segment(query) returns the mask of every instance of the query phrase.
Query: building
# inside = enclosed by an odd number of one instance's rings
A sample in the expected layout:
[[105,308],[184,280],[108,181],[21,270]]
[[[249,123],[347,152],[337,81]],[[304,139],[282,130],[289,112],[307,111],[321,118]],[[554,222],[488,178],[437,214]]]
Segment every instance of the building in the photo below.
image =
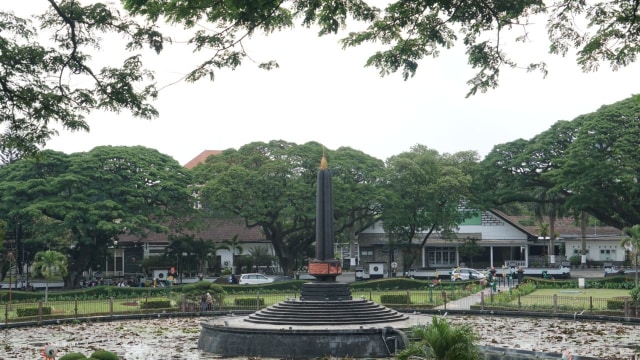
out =
[[[507,263],[520,265],[524,267],[538,267],[555,266],[581,252],[581,236],[579,226],[572,225],[572,219],[558,219],[555,229],[558,235],[555,241],[553,260],[549,255],[549,239],[538,237],[539,228],[534,225],[529,226],[523,225],[530,217],[512,217],[496,210],[488,210],[463,222],[452,237],[436,232],[430,235],[423,248],[417,250],[417,258],[409,267],[419,269],[438,269],[465,266],[478,268],[501,267]],[[359,255],[358,260],[362,263],[384,262],[388,267],[395,262],[400,270],[409,271],[404,265],[399,246],[390,244],[389,235],[385,232],[380,222],[358,234]],[[602,265],[605,261],[620,264],[625,261],[625,249],[620,245],[621,231],[610,227],[601,227],[586,234],[587,260],[589,265]],[[476,256],[462,256],[460,250],[465,242],[473,241],[478,245]],[[419,247],[426,233],[416,235],[411,243],[415,248]]]

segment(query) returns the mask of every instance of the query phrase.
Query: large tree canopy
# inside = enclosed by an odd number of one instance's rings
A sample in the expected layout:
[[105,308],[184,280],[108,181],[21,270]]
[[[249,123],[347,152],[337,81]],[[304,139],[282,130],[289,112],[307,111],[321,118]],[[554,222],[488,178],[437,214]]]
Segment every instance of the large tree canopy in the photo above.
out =
[[409,270],[416,257],[413,244],[415,236],[423,235],[419,249],[423,248],[430,235],[435,231],[451,233],[471,212],[461,211],[461,207],[469,197],[472,175],[477,164],[477,154],[473,152],[462,152],[454,154],[441,154],[422,145],[416,145],[410,151],[392,157],[387,160],[385,183],[385,196],[382,202],[383,208],[382,220],[384,228],[403,251],[405,270]]
[[[335,1],[331,0],[310,1],[306,0],[249,2],[245,1],[205,2],[197,0],[172,1],[156,0],[122,0],[126,7],[132,14],[144,16],[153,23],[161,19],[173,24],[179,24],[194,30],[191,41],[198,50],[212,49],[212,56],[188,76],[195,79],[205,75],[212,76],[215,69],[227,66],[237,67],[247,55],[242,46],[242,40],[258,32],[268,33],[291,27],[298,21],[304,26],[318,26],[319,35],[335,33],[356,22],[364,24],[364,30],[351,32],[342,41],[343,47],[356,46],[371,42],[382,44],[381,49],[367,59],[366,66],[376,66],[382,76],[400,71],[405,79],[415,74],[421,59],[438,55],[441,49],[448,49],[461,42],[466,49],[469,65],[478,71],[468,82],[470,88],[469,95],[498,86],[500,67],[523,67],[529,70],[539,70],[546,74],[545,64],[541,62],[522,65],[511,59],[504,51],[508,31],[513,30],[512,39],[523,42],[528,41],[528,28],[532,21],[544,21],[546,16],[550,53],[564,55],[575,48],[578,55],[578,63],[584,71],[596,70],[600,61],[609,62],[614,69],[634,62],[639,51],[640,25],[638,21],[638,5],[634,2],[613,0],[594,3],[568,0],[546,1],[541,0],[503,1],[472,0],[463,2],[444,0],[392,0],[387,2],[358,0]],[[277,65],[277,61],[260,64],[267,69]],[[198,26],[207,23],[213,26]]]
[[121,235],[128,234],[143,236],[150,232],[178,232],[193,210],[191,194],[188,187],[191,183],[189,175],[175,160],[154,150],[142,147],[114,147],[102,146],[85,153],[65,154],[46,150],[36,158],[24,159],[0,168],[0,215],[12,228],[10,234],[17,243],[36,237],[44,244],[45,249],[53,245],[70,256],[69,275],[65,280],[67,286],[75,286],[81,273],[91,266],[101,264],[107,247]]
[[161,35],[152,27],[146,28],[135,23],[118,11],[98,1],[83,7],[79,1],[49,0],[49,10],[36,19],[41,29],[36,29],[30,20],[24,19],[4,10],[0,10],[0,128],[3,134],[0,140],[2,149],[18,149],[32,153],[58,132],[53,124],[59,124],[62,128],[72,130],[90,130],[84,118],[93,110],[115,111],[128,110],[135,116],[146,118],[156,117],[157,111],[148,103],[158,95],[152,82],[154,76],[143,66],[139,54],[133,54],[122,59],[113,55],[108,64],[104,66],[104,59],[93,60],[92,54],[103,46],[102,39],[107,34],[116,34],[127,39],[125,46],[128,50],[138,50],[147,44],[157,51],[162,49]]
[[495,146],[491,153],[482,161],[483,175],[479,180],[484,180],[483,194],[494,204],[516,201],[544,202],[564,206],[566,210],[578,214],[585,211],[611,226],[621,229],[640,223],[640,188],[638,184],[640,133],[640,96],[633,96],[615,104],[603,106],[595,112],[582,115],[571,121],[559,121],[548,130],[529,140],[518,139],[510,143]]
[[[546,22],[549,40],[549,53],[564,55],[575,49],[579,66],[585,71],[593,71],[602,63],[608,63],[614,70],[634,62],[639,51],[640,26],[637,1],[614,0],[594,2],[565,0],[547,1],[538,0],[508,1],[392,0],[388,2],[357,0],[298,0],[282,1],[122,0],[120,6],[112,7],[101,1],[79,0],[48,0],[48,11],[37,19],[37,27],[5,10],[0,11],[0,124],[4,125],[2,142],[10,144],[0,148],[17,148],[32,153],[56,132],[54,122],[70,130],[89,130],[83,116],[95,109],[114,111],[129,110],[134,116],[153,117],[157,112],[149,103],[157,94],[152,75],[141,61],[140,50],[146,46],[158,52],[172,39],[159,31],[173,25],[185,29],[192,49],[206,54],[206,59],[184,78],[189,82],[205,77],[212,79],[219,68],[237,68],[248,56],[242,43],[253,35],[289,29],[297,25],[317,28],[320,36],[348,29],[341,42],[344,47],[358,46],[365,43],[377,43],[379,49],[363,62],[378,69],[381,75],[400,72],[405,79],[414,75],[421,61],[456,45],[465,46],[469,65],[478,72],[469,81],[469,95],[498,86],[500,70],[503,66],[547,71],[544,63],[534,59],[528,64],[519,64],[504,51],[506,41],[528,41],[529,27],[532,22]],[[123,50],[131,51],[124,58],[91,56],[103,46],[103,38],[109,34],[124,38]],[[270,69],[279,66],[276,60],[259,63],[260,68]]]
[[350,148],[341,148],[334,151],[324,150],[322,145],[313,142],[301,145],[280,141],[272,141],[268,143],[258,142],[248,144],[237,150],[228,150],[219,155],[210,157],[207,162],[194,168],[198,181],[206,185],[203,192],[203,205],[217,216],[235,216],[243,218],[249,227],[259,227],[272,244],[280,265],[285,273],[291,275],[297,266],[302,266],[300,255],[305,254],[315,240],[316,180],[322,154],[326,154],[333,177],[335,231],[337,235],[348,229],[355,228],[354,233],[371,224],[379,213],[379,200],[375,190],[384,165],[382,161]]

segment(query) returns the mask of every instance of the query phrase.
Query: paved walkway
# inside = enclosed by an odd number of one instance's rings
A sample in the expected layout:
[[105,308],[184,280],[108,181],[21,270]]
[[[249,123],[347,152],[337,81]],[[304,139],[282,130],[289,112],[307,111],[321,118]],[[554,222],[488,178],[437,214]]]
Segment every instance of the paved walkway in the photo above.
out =
[[[441,310],[470,310],[471,305],[479,304],[481,302],[482,294],[484,294],[485,301],[491,296],[492,288],[486,288],[479,292],[463,298],[458,299],[453,301],[449,301],[444,305],[439,306],[434,309]],[[500,286],[502,287],[497,287],[496,291],[500,292],[505,291],[509,291],[509,288],[506,286]]]

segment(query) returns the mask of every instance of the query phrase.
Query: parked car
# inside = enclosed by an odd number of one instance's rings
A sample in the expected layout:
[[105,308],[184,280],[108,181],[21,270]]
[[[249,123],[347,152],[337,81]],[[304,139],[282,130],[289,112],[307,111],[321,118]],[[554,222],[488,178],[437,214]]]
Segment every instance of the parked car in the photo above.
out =
[[477,270],[469,268],[457,268],[451,271],[451,279],[455,281],[458,280],[467,280],[482,279],[487,278],[485,274]]
[[275,280],[260,273],[246,273],[248,274],[243,274],[240,276],[239,283],[241,285],[256,284],[260,284],[271,283]]

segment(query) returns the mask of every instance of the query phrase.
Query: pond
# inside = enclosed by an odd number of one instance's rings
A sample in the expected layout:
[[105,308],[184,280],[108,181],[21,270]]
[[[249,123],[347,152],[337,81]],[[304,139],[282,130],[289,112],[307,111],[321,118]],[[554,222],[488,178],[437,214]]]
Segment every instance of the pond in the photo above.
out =
[[[79,352],[89,356],[94,350],[103,349],[116,353],[124,360],[184,360],[219,359],[220,357],[199,351],[197,347],[202,322],[211,319],[210,317],[187,317],[183,318],[170,318],[77,323],[0,330],[0,359],[30,360],[42,359],[41,350],[48,344],[55,345],[59,350],[57,358],[69,352]],[[449,315],[445,317],[454,326],[469,325],[479,337],[478,345],[545,352],[559,353],[564,349],[570,350],[573,355],[589,356],[602,359],[630,358],[635,354],[640,336],[640,327],[630,324],[581,320],[579,315],[576,321],[566,319],[514,318],[484,315]],[[430,317],[424,314],[424,324],[430,323]]]

